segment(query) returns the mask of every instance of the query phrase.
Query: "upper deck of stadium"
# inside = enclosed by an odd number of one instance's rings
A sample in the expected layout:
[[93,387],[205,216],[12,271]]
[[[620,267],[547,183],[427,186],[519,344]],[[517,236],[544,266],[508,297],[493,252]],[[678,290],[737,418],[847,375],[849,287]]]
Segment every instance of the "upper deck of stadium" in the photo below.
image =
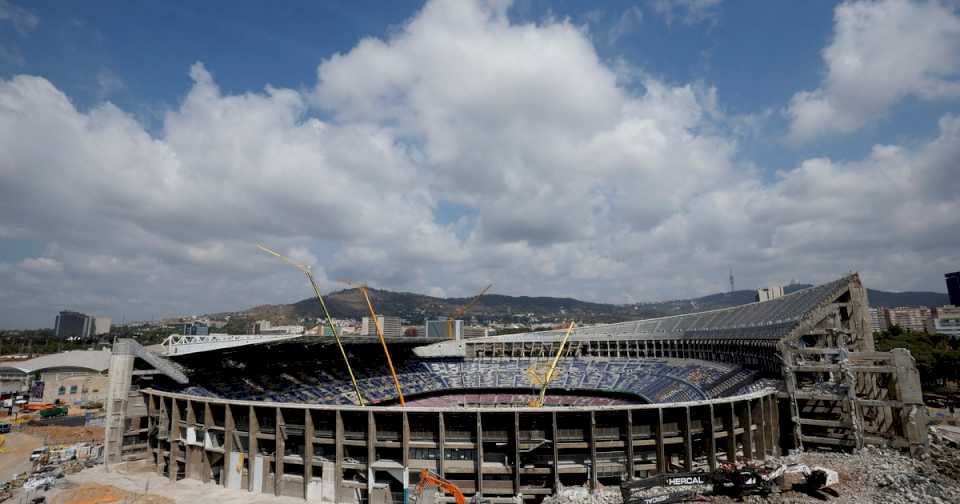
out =
[[[641,320],[583,327],[578,327],[570,339],[572,345],[588,342],[658,340],[689,340],[742,341],[747,340],[775,342],[787,337],[805,332],[801,327],[805,321],[818,322],[820,309],[849,299],[850,289],[863,289],[856,274],[827,283],[801,290],[773,300],[702,312]],[[523,345],[531,347],[558,343],[565,333],[563,329],[468,339],[464,341],[450,341],[437,343],[419,348],[416,352],[423,357],[456,356],[470,357],[480,355],[476,347],[490,347],[499,344]]]

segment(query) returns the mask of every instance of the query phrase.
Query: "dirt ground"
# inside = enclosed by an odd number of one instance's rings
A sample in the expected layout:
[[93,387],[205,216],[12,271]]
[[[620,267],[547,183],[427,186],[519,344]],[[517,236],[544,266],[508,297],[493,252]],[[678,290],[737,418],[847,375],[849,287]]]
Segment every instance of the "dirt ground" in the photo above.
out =
[[105,504],[133,502],[140,504],[173,504],[174,500],[158,495],[137,493],[126,491],[115,486],[90,482],[87,482],[65,489],[50,500],[51,504]]
[[[168,478],[159,476],[147,462],[136,462],[128,464],[113,465],[108,473],[102,465],[68,475],[45,495],[51,504],[108,504],[119,503],[156,504],[189,504],[206,503],[229,504],[304,504],[303,499],[288,497],[277,497],[265,494],[252,494],[244,490],[229,490],[213,483],[205,484],[196,480],[183,480],[172,484]],[[113,497],[117,500],[93,500]]]
[[84,426],[80,427],[60,426],[25,426],[22,432],[30,434],[46,441],[47,444],[71,444],[88,441],[102,441],[104,437],[104,431],[103,427],[96,427]]
[[15,432],[16,433],[5,434],[5,443],[0,454],[0,482],[6,481],[12,478],[14,474],[30,471],[33,466],[29,459],[32,450],[42,445],[43,439],[25,433]]

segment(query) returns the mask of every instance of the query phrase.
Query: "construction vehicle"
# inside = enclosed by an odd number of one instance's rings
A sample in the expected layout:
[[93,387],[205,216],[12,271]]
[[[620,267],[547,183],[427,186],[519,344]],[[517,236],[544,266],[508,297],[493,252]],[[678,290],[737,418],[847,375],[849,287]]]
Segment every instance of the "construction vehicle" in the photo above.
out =
[[642,479],[631,479],[621,483],[621,493],[624,504],[659,504],[685,502],[696,499],[700,495],[722,495],[739,499],[748,495],[769,495],[785,472],[786,466],[782,464],[771,466],[748,463],[746,464],[721,464],[717,470],[712,472],[694,472],[661,474]]
[[42,418],[49,418],[62,416],[66,416],[68,414],[69,408],[62,406],[44,409],[39,412],[39,416]]
[[357,399],[359,406],[365,406],[366,405],[351,367],[345,350],[342,343],[340,335],[322,296],[314,278],[310,267],[306,265],[300,264],[268,248],[258,244],[257,247],[303,272],[308,279],[311,285],[323,311],[328,325],[335,339],[342,356],[351,380]]
[[575,322],[571,322],[561,342],[556,354],[547,368],[543,369],[537,367],[536,364],[528,368],[527,372],[533,383],[541,386],[538,396],[530,400],[528,404],[531,407],[541,407],[544,405],[546,393],[550,383],[554,379],[557,365],[564,352],[570,337],[575,327]]
[[432,473],[427,469],[422,469],[420,473],[420,479],[411,498],[411,504],[424,504],[433,503],[433,498],[424,498],[428,485],[434,493],[438,490],[451,494],[455,500],[456,504],[466,504],[466,499],[461,490],[454,484]]
[[466,313],[494,284],[489,284],[478,294],[470,301],[466,304],[455,310],[448,316],[447,333],[448,339],[454,339],[454,324],[456,319]]

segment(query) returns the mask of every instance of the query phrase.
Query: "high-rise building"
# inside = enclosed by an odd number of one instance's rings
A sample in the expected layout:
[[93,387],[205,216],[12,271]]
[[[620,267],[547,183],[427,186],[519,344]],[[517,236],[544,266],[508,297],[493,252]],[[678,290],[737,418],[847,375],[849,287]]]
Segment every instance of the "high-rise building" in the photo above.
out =
[[93,322],[93,318],[85,314],[72,311],[61,311],[55,319],[55,332],[58,338],[75,338],[86,339],[90,337],[92,330]]
[[759,302],[769,301],[770,300],[779,298],[784,296],[784,288],[781,286],[771,286],[773,287],[768,287],[757,289],[756,300]]
[[[385,338],[395,338],[403,335],[402,321],[400,317],[391,316],[377,315],[377,321],[381,328]],[[376,326],[371,323],[370,317],[363,317],[361,325],[361,335],[366,336],[377,336]]]
[[945,274],[945,281],[947,286],[949,301],[952,306],[960,306],[960,271],[956,272]]

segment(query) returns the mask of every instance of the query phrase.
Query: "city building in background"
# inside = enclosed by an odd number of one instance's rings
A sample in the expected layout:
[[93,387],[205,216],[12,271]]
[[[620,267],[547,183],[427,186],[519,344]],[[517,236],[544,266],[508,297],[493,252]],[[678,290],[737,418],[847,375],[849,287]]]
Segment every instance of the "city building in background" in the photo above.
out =
[[889,327],[889,320],[887,316],[887,308],[870,308],[869,313],[873,332],[879,332],[887,330]]
[[304,333],[304,326],[300,325],[284,325],[274,326],[270,320],[259,320],[254,325],[254,334],[271,335],[298,334]]
[[773,286],[771,287],[766,287],[757,289],[756,300],[759,302],[769,301],[770,300],[780,298],[784,296],[784,290],[783,286]]
[[85,314],[72,311],[61,311],[57,316],[55,320],[55,333],[58,338],[75,338],[86,339],[90,337],[93,327],[93,318]]
[[468,326],[463,328],[462,333],[464,339],[476,338],[481,337],[485,337],[490,335],[489,330],[484,327]]
[[934,318],[933,320],[935,333],[948,335],[956,338],[960,338],[960,307],[953,305],[937,307],[934,312]]
[[187,335],[201,335],[199,336],[209,335],[209,327],[206,323],[200,322],[191,322],[183,325],[182,335]]
[[454,320],[452,326],[447,319],[443,320],[429,320],[425,322],[425,336],[432,338],[438,338],[461,339],[463,334],[463,320]]
[[[377,321],[381,328],[385,338],[390,338],[399,337],[403,335],[402,321],[400,317],[394,316],[377,315]],[[363,317],[361,324],[361,328],[360,335],[365,336],[377,336],[376,326],[371,323],[370,317]]]
[[945,280],[947,288],[950,305],[956,306],[960,306],[960,271],[956,272],[945,274]]
[[112,319],[108,317],[93,317],[93,328],[92,335],[97,336],[105,335],[109,334],[112,326]]

